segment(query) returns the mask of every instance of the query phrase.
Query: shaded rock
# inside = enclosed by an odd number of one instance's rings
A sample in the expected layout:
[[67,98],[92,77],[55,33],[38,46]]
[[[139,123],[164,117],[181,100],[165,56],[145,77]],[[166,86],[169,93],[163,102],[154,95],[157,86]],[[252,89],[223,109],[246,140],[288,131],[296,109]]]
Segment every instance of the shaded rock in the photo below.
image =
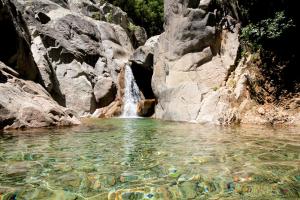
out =
[[0,34],[0,60],[8,66],[15,70],[24,78],[32,80],[37,80],[38,71],[33,59],[30,49],[30,43],[31,41],[29,32],[25,22],[22,16],[20,11],[15,7],[14,1],[8,0],[3,0],[0,5],[0,25],[1,29]]
[[147,100],[142,100],[138,102],[137,110],[137,114],[140,116],[145,117],[149,117],[153,115],[154,114],[155,104],[155,99],[145,99]]
[[142,46],[135,50],[135,51],[131,57],[130,60],[131,61],[146,68],[151,68],[153,65],[153,53],[154,53],[150,47],[146,46]]
[[36,15],[36,19],[40,21],[42,24],[46,24],[47,23],[51,20],[49,16],[42,12],[38,12]]
[[101,55],[101,51],[102,47],[100,45],[101,38],[100,33],[96,25],[80,17],[75,15],[68,14],[63,17],[59,19],[54,21],[52,25],[45,26],[40,30],[40,34],[44,44],[46,48],[50,48],[48,52],[52,62],[58,62],[69,63],[75,59],[80,62],[85,62],[93,67]]
[[153,58],[154,52],[158,42],[159,36],[154,36],[150,38],[149,38],[145,44],[144,46],[141,46],[135,50],[135,51],[131,57],[130,60],[132,63],[131,68],[136,81],[139,88],[143,94],[146,99],[150,99],[154,98],[154,95],[152,89],[151,82],[153,71]]
[[69,0],[49,0],[63,7],[64,8],[69,8],[68,1]]
[[69,3],[70,10],[74,11],[72,12],[77,12],[81,13],[86,16],[93,18],[95,20],[99,20],[104,21],[106,20],[103,12],[100,8],[100,5],[95,3],[94,1],[85,0],[81,0],[79,1],[71,1],[67,2]]
[[159,35],[158,36],[154,36],[148,39],[144,46],[141,46],[135,50],[131,57],[130,56],[130,61],[131,61],[136,64],[143,66],[141,67],[149,68],[153,68],[153,57],[155,49],[157,46]]
[[100,7],[101,11],[105,17],[107,22],[116,24],[121,26],[127,33],[130,38],[132,43],[134,47],[143,46],[147,39],[147,34],[144,28],[133,24],[132,20],[126,15],[128,14],[119,8],[109,3],[105,3]]
[[[143,27],[137,26],[135,25],[133,29],[133,34],[132,32],[133,38],[133,44],[136,48],[137,47],[144,45],[147,40],[148,37],[146,31]],[[130,30],[130,27],[129,28]]]
[[52,68],[49,63],[47,59],[47,51],[42,42],[41,37],[37,36],[39,37],[34,38],[32,42],[31,49],[33,56],[38,68],[41,78],[41,82],[42,84],[46,89],[50,93],[53,88],[53,75]]
[[105,16],[107,22],[117,24],[121,26],[122,28],[126,29],[128,28],[129,20],[129,19],[126,12],[122,11],[120,8],[113,5],[109,3],[104,3],[101,7],[101,9]]
[[111,78],[109,77],[99,77],[94,87],[94,93],[96,100],[97,104],[101,107],[103,107],[107,106],[112,102],[113,102],[115,98],[117,93],[117,89],[115,84]]
[[179,186],[182,197],[186,199],[195,199],[197,196],[197,183],[193,182],[185,182],[181,184],[179,185],[181,186]]

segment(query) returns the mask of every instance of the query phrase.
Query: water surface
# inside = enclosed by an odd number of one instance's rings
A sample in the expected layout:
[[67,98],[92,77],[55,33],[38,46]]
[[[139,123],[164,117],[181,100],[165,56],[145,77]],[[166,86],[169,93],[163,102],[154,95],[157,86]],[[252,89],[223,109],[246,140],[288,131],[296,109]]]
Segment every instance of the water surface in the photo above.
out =
[[4,133],[0,134],[0,198],[7,199],[88,199],[92,200],[101,199],[300,199],[300,128],[240,127],[229,128],[182,123],[166,122],[148,119],[110,119],[108,120],[88,120],[81,126],[65,129],[47,129]]

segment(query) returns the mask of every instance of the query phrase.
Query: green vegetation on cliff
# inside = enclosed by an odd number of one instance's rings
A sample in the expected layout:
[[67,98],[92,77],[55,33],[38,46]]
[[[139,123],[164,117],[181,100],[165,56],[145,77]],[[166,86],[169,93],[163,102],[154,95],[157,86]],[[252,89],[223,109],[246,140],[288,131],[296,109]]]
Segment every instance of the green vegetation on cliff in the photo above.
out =
[[296,29],[297,23],[296,10],[297,6],[295,1],[289,0],[238,0],[238,2],[243,28],[241,34],[241,40],[244,50],[246,50],[259,53],[262,61],[262,70],[271,85],[276,86],[276,89],[269,91],[278,97],[283,94],[293,92],[299,92],[300,90],[299,84],[300,82],[299,70],[297,64],[296,54],[297,50],[297,36]]
[[149,37],[158,34],[160,34],[163,30],[163,0],[108,0],[108,2],[112,3],[112,4],[121,8],[126,12],[130,18],[132,18],[135,23],[145,28]]
[[242,24],[241,36],[240,39],[243,53],[247,52],[258,53],[261,65],[259,66],[266,80],[271,87],[265,89],[272,95],[276,97],[296,92],[300,92],[300,79],[296,56],[298,39],[296,30],[297,24],[297,8],[296,1],[290,0],[214,0],[214,5],[218,8],[220,16],[230,15],[239,20]]

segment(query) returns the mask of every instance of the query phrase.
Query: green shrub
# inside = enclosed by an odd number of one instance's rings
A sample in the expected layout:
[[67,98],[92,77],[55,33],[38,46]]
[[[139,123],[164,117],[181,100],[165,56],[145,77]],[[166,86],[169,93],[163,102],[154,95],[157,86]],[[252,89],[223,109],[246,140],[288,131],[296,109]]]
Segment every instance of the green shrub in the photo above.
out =
[[119,7],[126,12],[127,12],[128,16],[134,21],[134,23],[145,28],[147,32],[148,36],[159,34],[163,31],[163,0],[109,0],[108,2],[112,3],[114,5]]
[[292,19],[286,17],[283,11],[279,12],[276,12],[274,17],[259,21],[259,22],[255,24],[251,23],[242,29],[241,35],[241,39],[251,44],[254,50],[261,48],[265,45],[267,45],[272,42],[275,42],[281,39],[287,35],[291,30],[295,28],[295,24]]
[[99,12],[95,12],[94,14],[93,12],[91,17],[96,20],[101,20],[101,16]]

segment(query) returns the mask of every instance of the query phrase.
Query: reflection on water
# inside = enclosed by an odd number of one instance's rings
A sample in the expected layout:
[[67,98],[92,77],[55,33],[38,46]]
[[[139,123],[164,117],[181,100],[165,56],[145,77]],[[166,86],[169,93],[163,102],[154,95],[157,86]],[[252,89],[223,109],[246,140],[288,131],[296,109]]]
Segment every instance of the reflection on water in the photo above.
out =
[[299,128],[280,128],[274,129],[265,127],[229,128],[180,123],[165,122],[147,119],[110,119],[108,120],[89,120],[82,126],[66,129],[53,129],[36,130],[28,132],[11,132],[0,135],[0,196],[4,199],[120,199],[300,199],[300,135]]

